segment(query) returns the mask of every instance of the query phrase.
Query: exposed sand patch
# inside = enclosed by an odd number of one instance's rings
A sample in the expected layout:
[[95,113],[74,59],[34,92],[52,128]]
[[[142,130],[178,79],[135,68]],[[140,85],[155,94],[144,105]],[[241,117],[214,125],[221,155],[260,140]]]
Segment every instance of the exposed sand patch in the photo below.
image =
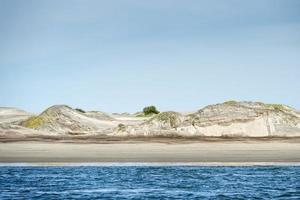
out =
[[141,163],[145,162],[156,163],[222,163],[226,165],[226,163],[296,163],[300,162],[300,142],[276,141],[245,141],[223,142],[204,142],[186,143],[175,143],[171,144],[161,143],[143,143],[119,143],[97,144],[60,143],[34,142],[22,142],[0,143],[0,162],[5,163],[30,163],[34,162],[39,163],[83,163],[88,162],[92,163],[105,162],[136,162]]

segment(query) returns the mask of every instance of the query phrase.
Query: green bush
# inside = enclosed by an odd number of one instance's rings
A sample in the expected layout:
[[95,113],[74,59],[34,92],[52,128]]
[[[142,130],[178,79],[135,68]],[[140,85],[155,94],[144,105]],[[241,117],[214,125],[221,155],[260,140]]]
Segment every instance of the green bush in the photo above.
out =
[[86,113],[85,112],[83,109],[77,108],[75,110],[82,113]]
[[149,115],[154,114],[158,114],[159,112],[156,108],[155,106],[150,106],[143,108],[143,112],[146,116]]
[[118,131],[125,131],[126,129],[126,125],[122,124],[118,124]]

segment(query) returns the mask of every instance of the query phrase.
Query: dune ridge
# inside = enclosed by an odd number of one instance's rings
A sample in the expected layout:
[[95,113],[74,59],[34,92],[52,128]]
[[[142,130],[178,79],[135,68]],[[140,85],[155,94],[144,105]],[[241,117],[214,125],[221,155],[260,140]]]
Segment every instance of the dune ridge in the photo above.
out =
[[279,104],[267,104],[258,102],[236,101],[230,101],[222,103],[207,106],[192,113],[182,113],[171,111],[143,117],[138,117],[129,114],[123,115],[113,114],[97,111],[86,111],[79,109],[74,109],[66,105],[56,105],[50,107],[37,116],[19,109],[11,108],[0,108],[0,136],[3,138],[13,136],[18,136],[23,137],[27,135],[42,136],[97,136],[120,137],[155,137],[159,136],[168,137],[238,137],[300,137],[300,113],[296,110],[288,106]]

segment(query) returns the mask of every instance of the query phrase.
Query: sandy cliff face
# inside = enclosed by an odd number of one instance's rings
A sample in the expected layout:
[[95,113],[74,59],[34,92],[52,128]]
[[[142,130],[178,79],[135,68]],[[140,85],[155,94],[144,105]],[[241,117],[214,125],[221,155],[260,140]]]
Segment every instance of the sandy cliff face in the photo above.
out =
[[187,115],[183,115],[171,112],[161,113],[152,119],[138,126],[128,126],[121,131],[121,134],[126,135],[168,135],[191,136],[214,136],[218,137],[223,136],[240,136],[255,137],[278,136],[300,136],[300,115],[293,109],[283,105],[269,104],[265,104],[257,102],[239,102],[231,101],[225,103],[208,106],[194,113]]
[[236,102],[232,101],[210,106],[208,106],[189,116],[188,122],[196,129],[196,134],[212,135],[219,136],[225,135],[256,136],[273,136],[286,134],[292,136],[300,133],[300,119],[298,113],[293,109],[283,105],[269,104],[265,104],[257,102]]

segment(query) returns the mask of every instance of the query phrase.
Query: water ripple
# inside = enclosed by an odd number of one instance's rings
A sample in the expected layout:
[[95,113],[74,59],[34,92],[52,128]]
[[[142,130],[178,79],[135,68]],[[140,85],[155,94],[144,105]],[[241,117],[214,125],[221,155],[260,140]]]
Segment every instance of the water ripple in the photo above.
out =
[[62,199],[66,198],[79,199],[97,199],[101,198],[106,199],[300,199],[300,167],[265,167],[188,167],[174,166],[170,167],[166,166],[161,167],[157,166],[116,166],[94,167],[90,166],[80,167],[27,167],[22,166],[16,167],[10,166],[0,167],[0,199]]

